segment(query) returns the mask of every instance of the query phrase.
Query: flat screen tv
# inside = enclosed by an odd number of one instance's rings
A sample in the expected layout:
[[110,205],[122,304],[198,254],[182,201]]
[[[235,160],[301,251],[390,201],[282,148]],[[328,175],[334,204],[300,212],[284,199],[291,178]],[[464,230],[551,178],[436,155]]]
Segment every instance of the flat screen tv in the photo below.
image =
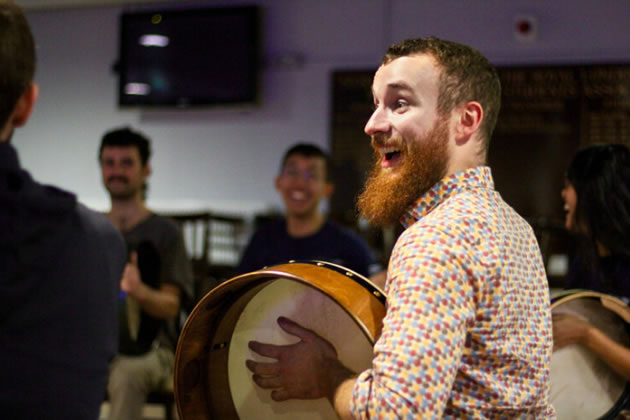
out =
[[257,103],[259,94],[260,48],[259,9],[255,6],[171,9],[155,11],[123,12],[120,18],[120,54],[117,68],[119,75],[118,100],[120,106],[187,107],[219,105],[240,105]]

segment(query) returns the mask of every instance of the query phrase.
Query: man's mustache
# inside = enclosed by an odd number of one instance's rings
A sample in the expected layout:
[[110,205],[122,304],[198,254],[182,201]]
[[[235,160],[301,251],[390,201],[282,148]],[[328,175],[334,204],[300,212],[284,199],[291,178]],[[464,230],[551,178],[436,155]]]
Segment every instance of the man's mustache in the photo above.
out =
[[385,146],[383,145],[402,147],[403,141],[401,137],[394,137],[389,135],[383,134],[379,134],[371,136],[371,143],[372,147],[376,148],[380,146]]
[[106,179],[107,184],[113,181],[118,181],[129,184],[129,179],[123,176],[111,176]]

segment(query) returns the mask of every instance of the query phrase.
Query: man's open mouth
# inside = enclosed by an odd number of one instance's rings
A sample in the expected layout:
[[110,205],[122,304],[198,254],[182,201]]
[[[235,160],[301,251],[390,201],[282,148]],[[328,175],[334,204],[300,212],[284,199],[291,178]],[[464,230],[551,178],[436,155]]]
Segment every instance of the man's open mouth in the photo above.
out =
[[400,150],[396,147],[388,146],[390,147],[384,147],[379,149],[379,151],[383,157],[382,162],[382,167],[390,167],[394,165],[401,158],[401,154]]

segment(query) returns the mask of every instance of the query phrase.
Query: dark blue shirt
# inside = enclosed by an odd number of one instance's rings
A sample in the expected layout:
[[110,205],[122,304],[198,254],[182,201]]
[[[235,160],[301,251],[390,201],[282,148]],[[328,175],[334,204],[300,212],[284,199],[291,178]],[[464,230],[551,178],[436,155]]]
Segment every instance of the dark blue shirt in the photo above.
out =
[[287,262],[291,260],[320,260],[340,265],[366,276],[371,276],[382,269],[373,257],[366,243],[356,233],[330,222],[326,222],[319,231],[309,236],[296,238],[288,235],[285,219],[267,223],[256,231],[245,250],[237,270],[239,274],[246,273],[266,267]]

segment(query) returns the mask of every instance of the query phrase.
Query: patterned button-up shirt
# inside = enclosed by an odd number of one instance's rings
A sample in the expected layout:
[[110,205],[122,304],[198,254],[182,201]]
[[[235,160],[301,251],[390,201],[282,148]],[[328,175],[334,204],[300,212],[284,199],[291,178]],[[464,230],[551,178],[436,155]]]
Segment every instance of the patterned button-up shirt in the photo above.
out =
[[555,417],[549,398],[549,362],[553,345],[548,286],[538,245],[531,227],[496,193],[489,167],[477,167],[448,176],[421,197],[403,218],[406,229],[397,241],[391,256],[385,290],[388,296],[383,332],[376,344],[372,368],[360,374],[353,392],[352,411],[355,419],[437,419],[444,418],[495,419],[550,419]]

